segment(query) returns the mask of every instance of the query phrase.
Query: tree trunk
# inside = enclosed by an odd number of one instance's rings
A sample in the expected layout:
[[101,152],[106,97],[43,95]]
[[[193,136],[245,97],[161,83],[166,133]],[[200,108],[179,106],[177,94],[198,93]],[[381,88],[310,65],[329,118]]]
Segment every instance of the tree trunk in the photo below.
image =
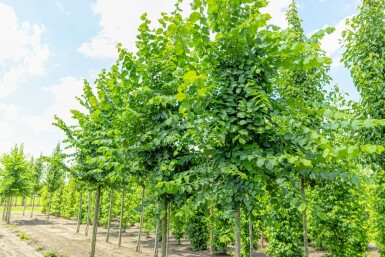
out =
[[49,196],[49,199],[48,209],[47,218],[47,224],[49,221],[50,213],[51,209],[52,195],[51,193]]
[[5,216],[7,209],[8,203],[6,199],[6,198],[5,196],[3,200],[4,208],[3,209],[2,220],[5,221],[5,218],[6,214]]
[[169,242],[170,226],[170,222],[171,218],[170,220],[171,208],[171,203],[169,200],[168,204],[167,215],[167,239],[166,244],[167,242],[166,251],[166,256],[168,257],[169,253]]
[[250,244],[249,257],[252,257],[253,255],[254,250],[253,239],[253,227],[252,212],[250,212],[249,215],[249,242]]
[[12,205],[12,197],[11,195],[9,202],[7,213],[6,220],[7,224],[10,224],[11,213]]
[[120,212],[119,227],[119,244],[118,242],[119,247],[121,246],[122,232],[123,217],[124,211],[125,192],[125,188],[126,188],[125,184],[124,184],[122,192],[122,196]]
[[31,219],[33,216],[34,209],[35,195],[33,195],[32,198],[31,202],[32,200],[32,208],[30,216]]
[[158,246],[159,238],[160,222],[160,217],[157,217],[157,222],[155,231],[155,235],[154,250],[154,257],[158,257]]
[[161,253],[161,257],[167,257],[167,227],[168,221],[167,223],[168,202],[167,197],[164,197],[163,209],[164,211],[162,218],[162,236]]
[[99,185],[97,189],[96,196],[94,214],[93,227],[91,244],[90,257],[94,257],[95,256],[96,240],[97,235],[98,219],[99,212],[100,202],[101,186]]
[[262,227],[261,232],[261,243],[260,241],[261,248],[264,248],[264,232]]
[[113,207],[113,197],[114,191],[111,187],[110,198],[109,210],[108,217],[108,222],[107,229],[106,242],[109,242],[110,229],[111,225],[112,207]]
[[236,239],[235,244],[235,257],[241,257],[241,224],[240,209],[239,209],[234,213],[235,229],[235,235]]
[[25,215],[26,203],[26,199],[24,196],[22,201],[23,205],[23,211],[22,215],[24,216]]
[[145,193],[145,189],[146,188],[142,187],[141,205],[141,210],[140,223],[139,232],[137,240],[136,249],[135,251],[138,252],[140,252],[141,237],[143,224],[144,214],[144,203]]
[[85,236],[89,236],[88,235],[89,226],[91,222],[91,217],[90,212],[91,208],[92,194],[90,190],[88,193],[88,198],[87,215],[87,223],[85,232]]
[[[303,231],[304,249],[304,257],[308,257],[309,256],[308,243],[307,226],[307,219],[306,208],[303,212]],[[301,190],[303,202],[306,203],[305,185],[305,183],[304,178],[301,178]]]
[[213,226],[213,204],[211,201],[210,206],[210,251],[212,254],[213,250],[213,233],[214,235]]
[[78,215],[77,228],[76,233],[79,233],[80,229],[80,227],[82,216],[82,194],[83,196],[82,192],[80,192],[79,201]]

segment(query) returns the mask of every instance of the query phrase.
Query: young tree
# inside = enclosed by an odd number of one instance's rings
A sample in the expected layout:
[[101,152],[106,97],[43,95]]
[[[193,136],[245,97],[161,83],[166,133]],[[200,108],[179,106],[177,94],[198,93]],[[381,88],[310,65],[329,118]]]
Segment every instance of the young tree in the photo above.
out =
[[32,219],[35,205],[35,200],[36,196],[41,194],[41,190],[43,186],[43,181],[44,165],[43,158],[41,155],[40,157],[33,161],[32,180],[32,208],[30,216]]
[[49,222],[49,219],[51,208],[53,194],[64,184],[64,180],[66,175],[67,167],[64,161],[66,156],[63,154],[59,143],[58,143],[53,152],[51,156],[44,158],[46,162],[45,181],[48,193],[49,194],[48,198],[49,204],[48,202],[47,218],[47,222]]
[[26,197],[30,192],[31,186],[29,170],[29,164],[27,160],[27,157],[24,153],[24,149],[23,145],[15,145],[10,151],[9,153],[4,153],[0,158],[0,162],[2,166],[0,170],[0,193],[7,201],[7,210],[5,214],[5,220],[9,225],[11,217],[12,199],[19,196]]

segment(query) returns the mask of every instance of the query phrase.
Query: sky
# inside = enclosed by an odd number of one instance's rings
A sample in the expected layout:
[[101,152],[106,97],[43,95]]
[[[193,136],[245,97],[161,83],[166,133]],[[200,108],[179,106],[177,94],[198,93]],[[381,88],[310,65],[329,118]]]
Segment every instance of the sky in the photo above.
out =
[[[84,79],[92,83],[103,69],[108,69],[115,61],[117,57],[116,45],[119,41],[127,49],[135,52],[135,42],[141,14],[146,12],[155,25],[160,13],[172,11],[176,0],[37,0],[0,0],[0,154],[7,152],[16,144],[24,144],[25,152],[37,157],[41,153],[49,156],[57,143],[64,139],[64,134],[57,128],[52,126],[53,116],[57,115],[67,122],[71,123],[70,110],[80,108],[75,98],[81,95]],[[340,62],[341,52],[339,41],[347,18],[355,14],[360,1],[352,0],[297,0],[300,15],[306,33],[310,34],[324,27],[331,26],[336,28],[334,33],[325,37],[321,45],[333,61],[330,74],[333,79],[332,85],[338,85],[344,92],[349,93],[348,99],[359,100],[359,95],[354,87],[349,73]],[[285,19],[285,11],[291,0],[270,0],[271,4],[263,11],[272,14],[271,23],[283,27],[287,26]],[[184,6],[188,6],[189,0],[184,0]]]

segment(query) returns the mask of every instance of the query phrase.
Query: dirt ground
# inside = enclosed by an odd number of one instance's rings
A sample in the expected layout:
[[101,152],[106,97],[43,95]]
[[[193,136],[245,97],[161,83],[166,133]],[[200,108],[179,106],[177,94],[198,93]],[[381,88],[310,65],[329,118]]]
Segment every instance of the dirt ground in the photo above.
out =
[[[12,217],[13,226],[0,223],[0,257],[41,257],[45,251],[53,250],[64,256],[73,257],[87,257],[89,254],[91,228],[88,236],[84,236],[85,225],[82,225],[79,234],[75,233],[76,229],[76,221],[55,217],[50,217],[50,222],[46,224],[45,215],[37,213],[32,220],[29,215],[23,216],[19,213],[14,213]],[[142,241],[141,253],[135,252],[136,240],[138,231],[138,227],[134,226],[127,229],[122,238],[122,246],[118,248],[118,228],[116,223],[111,229],[110,242],[105,243],[106,231],[103,227],[98,227],[98,236],[96,248],[96,256],[101,257],[153,257],[154,241],[153,234],[149,239],[143,234]],[[190,257],[219,256],[206,251],[193,252],[190,248],[187,240],[182,240],[182,245],[177,245],[176,241],[171,236],[170,241],[170,257]],[[24,231],[32,239],[21,241],[16,235]],[[325,252],[316,251],[312,250],[309,256],[316,257],[322,256]],[[260,249],[253,257],[266,257],[263,253],[264,249]],[[371,257],[380,257],[373,249],[371,252]]]

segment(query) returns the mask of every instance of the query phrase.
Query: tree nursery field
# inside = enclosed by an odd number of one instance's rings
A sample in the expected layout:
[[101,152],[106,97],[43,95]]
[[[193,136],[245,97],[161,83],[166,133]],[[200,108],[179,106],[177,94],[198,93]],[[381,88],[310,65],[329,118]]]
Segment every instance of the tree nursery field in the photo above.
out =
[[342,257],[385,256],[385,14],[385,0],[364,0],[355,15],[348,19],[341,43],[343,47],[342,63],[348,68],[361,98],[359,102],[348,101],[337,87],[324,90],[332,82],[329,75],[331,60],[320,45],[322,38],[333,32],[334,28],[325,28],[311,34],[304,33],[296,4],[293,0],[286,13],[288,29],[268,24],[270,15],[261,11],[268,3],[263,0],[191,0],[191,13],[184,15],[179,1],[175,1],[175,11],[162,14],[158,26],[153,27],[146,15],[142,16],[136,43],[138,51],[133,53],[117,44],[119,57],[111,68],[101,71],[94,83],[84,81],[83,93],[77,99],[83,108],[71,110],[72,124],[55,115],[54,125],[67,136],[48,156],[32,157],[24,151],[24,145],[16,145],[0,157],[0,201],[3,205],[0,229],[0,256],[117,256],[186,257],[222,255],[239,257],[248,256],[294,257],[325,256]]

